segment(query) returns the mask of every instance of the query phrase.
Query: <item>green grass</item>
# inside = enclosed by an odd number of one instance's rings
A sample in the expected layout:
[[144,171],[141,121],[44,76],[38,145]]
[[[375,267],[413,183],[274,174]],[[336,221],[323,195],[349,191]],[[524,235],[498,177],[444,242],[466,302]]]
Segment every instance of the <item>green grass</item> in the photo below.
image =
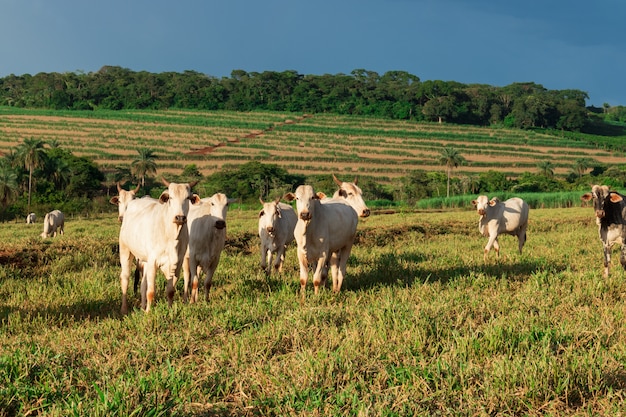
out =
[[120,316],[119,270],[116,243],[119,226],[112,215],[94,219],[69,219],[64,237],[42,241],[37,236],[41,227],[9,222],[0,227],[0,416],[25,415],[67,416],[72,415],[348,415],[616,415],[624,412],[626,345],[625,313],[626,275],[615,258],[610,277],[603,280],[601,249],[591,208],[532,209],[527,245],[522,256],[516,252],[516,241],[508,236],[501,237],[501,259],[482,260],[486,238],[479,236],[476,213],[470,209],[435,212],[398,211],[361,220],[342,293],[335,295],[329,289],[314,297],[310,281],[305,301],[300,300],[295,248],[289,248],[284,275],[265,277],[258,268],[257,210],[233,209],[228,214],[228,243],[215,276],[210,301],[188,306],[177,298],[172,308],[166,307],[161,274],[156,306],[148,315],[135,308],[127,317]]

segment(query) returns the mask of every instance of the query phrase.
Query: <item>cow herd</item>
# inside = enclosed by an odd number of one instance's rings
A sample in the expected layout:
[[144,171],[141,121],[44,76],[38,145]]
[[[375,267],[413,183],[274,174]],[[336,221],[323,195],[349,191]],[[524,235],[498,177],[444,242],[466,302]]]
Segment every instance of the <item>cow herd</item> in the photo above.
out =
[[[135,198],[140,186],[128,192],[117,184],[118,194],[109,201],[118,206],[120,266],[120,283],[122,294],[121,314],[128,313],[127,291],[131,270],[135,266],[135,291],[141,282],[141,306],[148,313],[154,301],[157,270],[161,270],[167,279],[166,294],[170,306],[174,298],[176,282],[182,268],[184,280],[183,300],[193,303],[198,301],[199,279],[202,272],[205,276],[203,286],[207,301],[216,268],[225,245],[227,208],[233,201],[220,192],[206,198],[201,198],[191,190],[198,182],[185,184],[171,183],[163,179],[166,188],[157,199],[149,197]],[[309,185],[299,185],[296,190],[268,202],[259,199],[262,206],[258,220],[258,233],[260,240],[260,268],[268,275],[282,272],[287,247],[291,242],[296,241],[301,293],[304,298],[310,267],[313,271],[313,283],[315,295],[324,286],[330,269],[333,292],[339,292],[346,275],[346,268],[356,234],[358,218],[371,215],[355,178],[354,182],[342,182],[332,175],[338,189],[331,198]],[[482,195],[471,201],[479,216],[478,231],[489,239],[483,251],[485,262],[492,247],[499,254],[498,235],[505,234],[516,236],[520,255],[526,240],[530,206],[518,197],[502,201]],[[604,254],[604,277],[608,276],[612,246],[621,245],[620,263],[626,271],[626,197],[604,186],[594,185],[591,191],[580,198],[584,201],[592,201]],[[64,233],[64,215],[58,209],[45,214],[43,238]],[[27,218],[27,223],[34,223],[35,217],[33,212]],[[280,200],[295,202],[295,209]]]

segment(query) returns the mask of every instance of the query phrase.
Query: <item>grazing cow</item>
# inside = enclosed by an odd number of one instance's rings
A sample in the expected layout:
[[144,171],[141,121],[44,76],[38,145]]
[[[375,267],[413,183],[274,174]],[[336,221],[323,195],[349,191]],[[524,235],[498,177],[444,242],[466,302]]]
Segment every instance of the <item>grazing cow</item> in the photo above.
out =
[[479,223],[479,230],[482,235],[490,237],[484,251],[484,260],[486,261],[488,253],[493,246],[499,258],[499,252],[498,235],[502,234],[517,235],[520,255],[526,240],[526,234],[529,211],[529,207],[527,203],[519,198],[512,198],[502,202],[496,198],[488,199],[488,197],[483,195],[472,201],[480,216]]
[[134,199],[136,195],[140,188],[140,184],[137,185],[136,189],[128,191],[125,190],[121,187],[119,181],[117,184],[118,196],[115,196],[110,199],[110,203],[118,206],[118,221],[122,224],[124,214],[126,210],[128,203]]
[[43,231],[40,236],[43,238],[51,237],[55,237],[57,234],[57,229],[59,234],[64,235],[64,215],[61,211],[57,210],[53,210],[45,215],[43,225]]
[[171,183],[163,178],[163,183],[167,186],[158,199],[148,198],[135,199],[128,203],[120,230],[119,243],[120,261],[121,265],[120,282],[122,293],[122,314],[127,314],[127,286],[134,257],[143,264],[142,297],[142,307],[148,312],[154,299],[157,268],[161,269],[167,279],[167,287],[166,292],[169,306],[171,306],[175,290],[175,284],[181,268],[188,243],[188,229],[186,225],[190,204],[199,204],[200,198],[190,190],[198,183],[183,184]]
[[258,233],[261,241],[260,250],[260,265],[267,275],[271,275],[272,263],[272,259],[275,255],[273,266],[278,273],[282,272],[286,248],[294,239],[294,229],[297,222],[297,217],[295,212],[291,206],[280,202],[280,197],[275,200],[270,202],[264,202],[261,198],[260,201],[263,207],[259,213]]
[[584,201],[588,201],[593,200],[596,219],[599,229],[599,237],[603,244],[604,254],[604,272],[603,274],[605,278],[609,276],[609,268],[611,257],[611,249],[616,243],[621,245],[621,250],[620,263],[626,271],[626,196],[610,190],[608,186],[593,185],[591,192],[585,194],[580,198]]
[[36,221],[36,214],[34,213],[29,213],[26,218],[26,223],[29,224],[34,224]]
[[294,235],[297,245],[297,251],[300,269],[301,294],[304,298],[308,274],[308,264],[316,264],[313,279],[315,295],[319,292],[319,287],[324,284],[323,271],[328,260],[333,281],[333,291],[339,292],[346,274],[346,266],[351,250],[356,232],[358,217],[355,211],[348,205],[342,202],[334,201],[328,201],[322,204],[321,198],[310,185],[300,185],[295,192],[286,194],[285,199],[289,201],[296,200],[298,219],[294,231]]
[[342,199],[354,209],[358,216],[364,218],[370,216],[370,211],[362,197],[362,190],[357,186],[358,178],[355,178],[354,183],[347,182],[343,182],[337,179],[337,178],[333,173],[333,181],[339,186],[339,190],[336,191],[333,196],[334,199]]
[[[197,302],[198,293],[199,276],[202,270],[206,276],[204,281],[205,299],[208,300],[213,275],[218,265],[221,253],[225,247],[226,229],[226,218],[228,205],[234,202],[234,199],[228,199],[223,193],[217,193],[210,197],[201,199],[199,205],[190,207],[187,225],[189,233],[189,241],[183,264],[184,284],[184,291],[183,296],[186,301],[189,294],[189,301],[193,303]],[[191,281],[191,288],[188,287]]]

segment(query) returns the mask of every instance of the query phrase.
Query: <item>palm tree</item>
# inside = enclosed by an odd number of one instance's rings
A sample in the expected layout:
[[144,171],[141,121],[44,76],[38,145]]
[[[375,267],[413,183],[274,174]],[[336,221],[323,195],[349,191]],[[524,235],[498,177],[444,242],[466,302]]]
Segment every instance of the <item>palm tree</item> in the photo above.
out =
[[141,183],[142,187],[145,187],[145,178],[146,174],[156,174],[157,166],[154,160],[158,158],[157,157],[152,149],[146,148],[142,148],[138,149],[139,156],[131,164],[131,170],[135,176],[141,178]]
[[441,154],[438,161],[442,164],[446,166],[447,178],[447,197],[451,196],[450,195],[450,181],[451,173],[452,169],[457,167],[466,161],[464,157],[459,153],[457,149],[450,146],[446,146],[441,150]]
[[542,161],[537,164],[537,166],[539,169],[541,174],[551,179],[554,175],[554,165],[549,161]]
[[17,161],[23,164],[29,173],[28,192],[28,203],[27,212],[30,212],[32,185],[32,176],[34,169],[43,165],[46,158],[46,152],[44,148],[44,142],[33,138],[29,138],[24,140],[22,144],[18,146],[17,153]]
[[12,168],[6,159],[0,160],[0,204],[3,212],[11,201],[18,195],[18,190],[17,175]]
[[589,168],[591,168],[591,160],[588,158],[580,158],[575,161],[575,162],[573,166],[573,171],[577,174],[579,178],[582,177]]

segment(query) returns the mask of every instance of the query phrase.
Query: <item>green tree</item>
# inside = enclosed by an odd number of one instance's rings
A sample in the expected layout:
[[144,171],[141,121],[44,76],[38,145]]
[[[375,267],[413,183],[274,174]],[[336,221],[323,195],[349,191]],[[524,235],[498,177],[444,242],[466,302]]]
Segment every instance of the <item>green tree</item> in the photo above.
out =
[[456,148],[449,146],[445,146],[441,151],[439,158],[439,163],[443,164],[446,168],[447,180],[447,197],[451,196],[450,195],[450,180],[452,169],[457,167],[465,162],[466,162],[465,158],[460,154]]
[[0,160],[0,204],[3,214],[7,207],[18,194],[17,174],[16,174],[7,160]]
[[33,138],[23,140],[25,141],[18,147],[17,152],[18,157],[17,160],[22,163],[29,173],[28,188],[28,195],[27,212],[30,212],[32,185],[32,178],[34,169],[38,168],[44,164],[46,160],[46,152],[44,148],[44,142]]
[[136,177],[141,179],[141,183],[142,187],[145,187],[145,179],[146,175],[151,174],[156,174],[157,169],[157,165],[155,161],[157,157],[152,149],[146,148],[139,148],[138,151],[138,158],[132,161],[131,166],[131,171]]
[[572,168],[579,178],[583,176],[586,172],[586,171],[592,167],[592,165],[593,161],[591,159],[587,158],[578,158],[575,162]]

